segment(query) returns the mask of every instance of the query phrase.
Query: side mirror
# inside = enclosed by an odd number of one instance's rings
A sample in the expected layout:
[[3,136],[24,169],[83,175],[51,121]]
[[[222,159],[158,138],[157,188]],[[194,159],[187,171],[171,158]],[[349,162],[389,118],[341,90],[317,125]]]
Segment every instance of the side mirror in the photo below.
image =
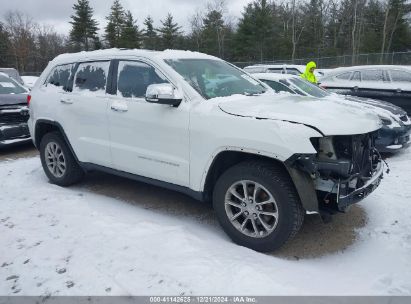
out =
[[154,103],[176,106],[177,106],[181,103],[182,99],[181,97],[175,95],[175,89],[171,84],[167,83],[163,83],[161,84],[153,84],[148,86],[146,92],[145,98],[147,102]]

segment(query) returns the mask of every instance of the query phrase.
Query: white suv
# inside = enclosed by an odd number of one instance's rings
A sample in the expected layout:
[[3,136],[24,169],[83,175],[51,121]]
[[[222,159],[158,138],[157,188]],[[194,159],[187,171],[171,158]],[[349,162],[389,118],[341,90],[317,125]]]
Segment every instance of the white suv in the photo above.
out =
[[347,210],[348,206],[359,201],[374,190],[382,178],[383,168],[378,152],[374,148],[374,141],[381,126],[377,117],[331,101],[300,96],[278,95],[259,81],[223,60],[200,53],[170,50],[162,52],[114,49],[109,50],[60,55],[49,64],[31,92],[29,128],[34,142],[40,151],[43,168],[50,181],[64,187],[79,181],[87,171],[97,169],[180,191],[202,201],[212,200],[218,219],[226,233],[237,243],[259,251],[272,251],[296,234],[302,224],[305,211],[327,214]]

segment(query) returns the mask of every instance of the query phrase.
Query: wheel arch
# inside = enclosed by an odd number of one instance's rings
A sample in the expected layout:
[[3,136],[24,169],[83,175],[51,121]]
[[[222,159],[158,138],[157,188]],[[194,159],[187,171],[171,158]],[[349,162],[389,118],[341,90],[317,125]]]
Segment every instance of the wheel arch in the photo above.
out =
[[217,153],[212,159],[208,168],[203,177],[203,181],[202,185],[205,200],[210,200],[212,196],[214,186],[217,180],[221,175],[224,172],[229,168],[241,162],[246,161],[256,160],[274,162],[280,167],[286,170],[285,164],[281,161],[275,156],[269,156],[257,151],[251,151],[244,149],[229,149],[227,148]]
[[59,132],[68,146],[76,161],[78,162],[78,159],[72,147],[62,126],[57,122],[52,120],[44,119],[38,119],[35,124],[34,131],[34,143],[37,148],[41,147],[40,146],[40,143],[45,134],[52,132]]
[[227,149],[218,153],[213,159],[205,175],[203,186],[203,196],[205,201],[210,201],[212,197],[215,184],[221,174],[231,167],[241,162],[254,160],[255,161],[269,162],[274,164],[286,174],[288,175],[296,190],[300,199],[302,206],[309,211],[318,211],[318,201],[313,181],[306,173],[293,167],[274,156],[258,153],[251,151],[246,151],[242,149],[238,150],[231,150]]

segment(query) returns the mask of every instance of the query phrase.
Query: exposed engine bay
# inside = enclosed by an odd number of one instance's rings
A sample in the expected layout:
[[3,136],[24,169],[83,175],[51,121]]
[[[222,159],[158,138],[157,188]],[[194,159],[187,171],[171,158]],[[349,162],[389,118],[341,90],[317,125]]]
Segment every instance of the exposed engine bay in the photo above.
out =
[[299,169],[308,173],[313,181],[318,201],[318,206],[320,211],[325,211],[332,213],[340,211],[344,212],[350,205],[358,202],[364,198],[378,186],[383,175],[384,168],[382,159],[379,153],[375,148],[375,141],[379,132],[374,132],[365,134],[345,136],[330,136],[311,139],[313,145],[318,153],[314,155],[300,155],[294,163]]

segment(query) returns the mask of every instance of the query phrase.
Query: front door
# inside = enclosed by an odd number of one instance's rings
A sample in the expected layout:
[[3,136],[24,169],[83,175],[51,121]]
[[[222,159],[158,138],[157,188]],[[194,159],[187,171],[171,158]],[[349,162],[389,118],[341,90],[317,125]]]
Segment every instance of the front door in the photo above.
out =
[[150,103],[145,100],[146,87],[151,84],[168,82],[165,76],[152,66],[147,63],[139,61],[119,60],[115,65],[113,76],[116,88],[113,92],[117,92],[110,99],[108,114],[113,164],[116,169],[142,176],[184,186],[189,186],[189,104],[184,101],[177,107]]

